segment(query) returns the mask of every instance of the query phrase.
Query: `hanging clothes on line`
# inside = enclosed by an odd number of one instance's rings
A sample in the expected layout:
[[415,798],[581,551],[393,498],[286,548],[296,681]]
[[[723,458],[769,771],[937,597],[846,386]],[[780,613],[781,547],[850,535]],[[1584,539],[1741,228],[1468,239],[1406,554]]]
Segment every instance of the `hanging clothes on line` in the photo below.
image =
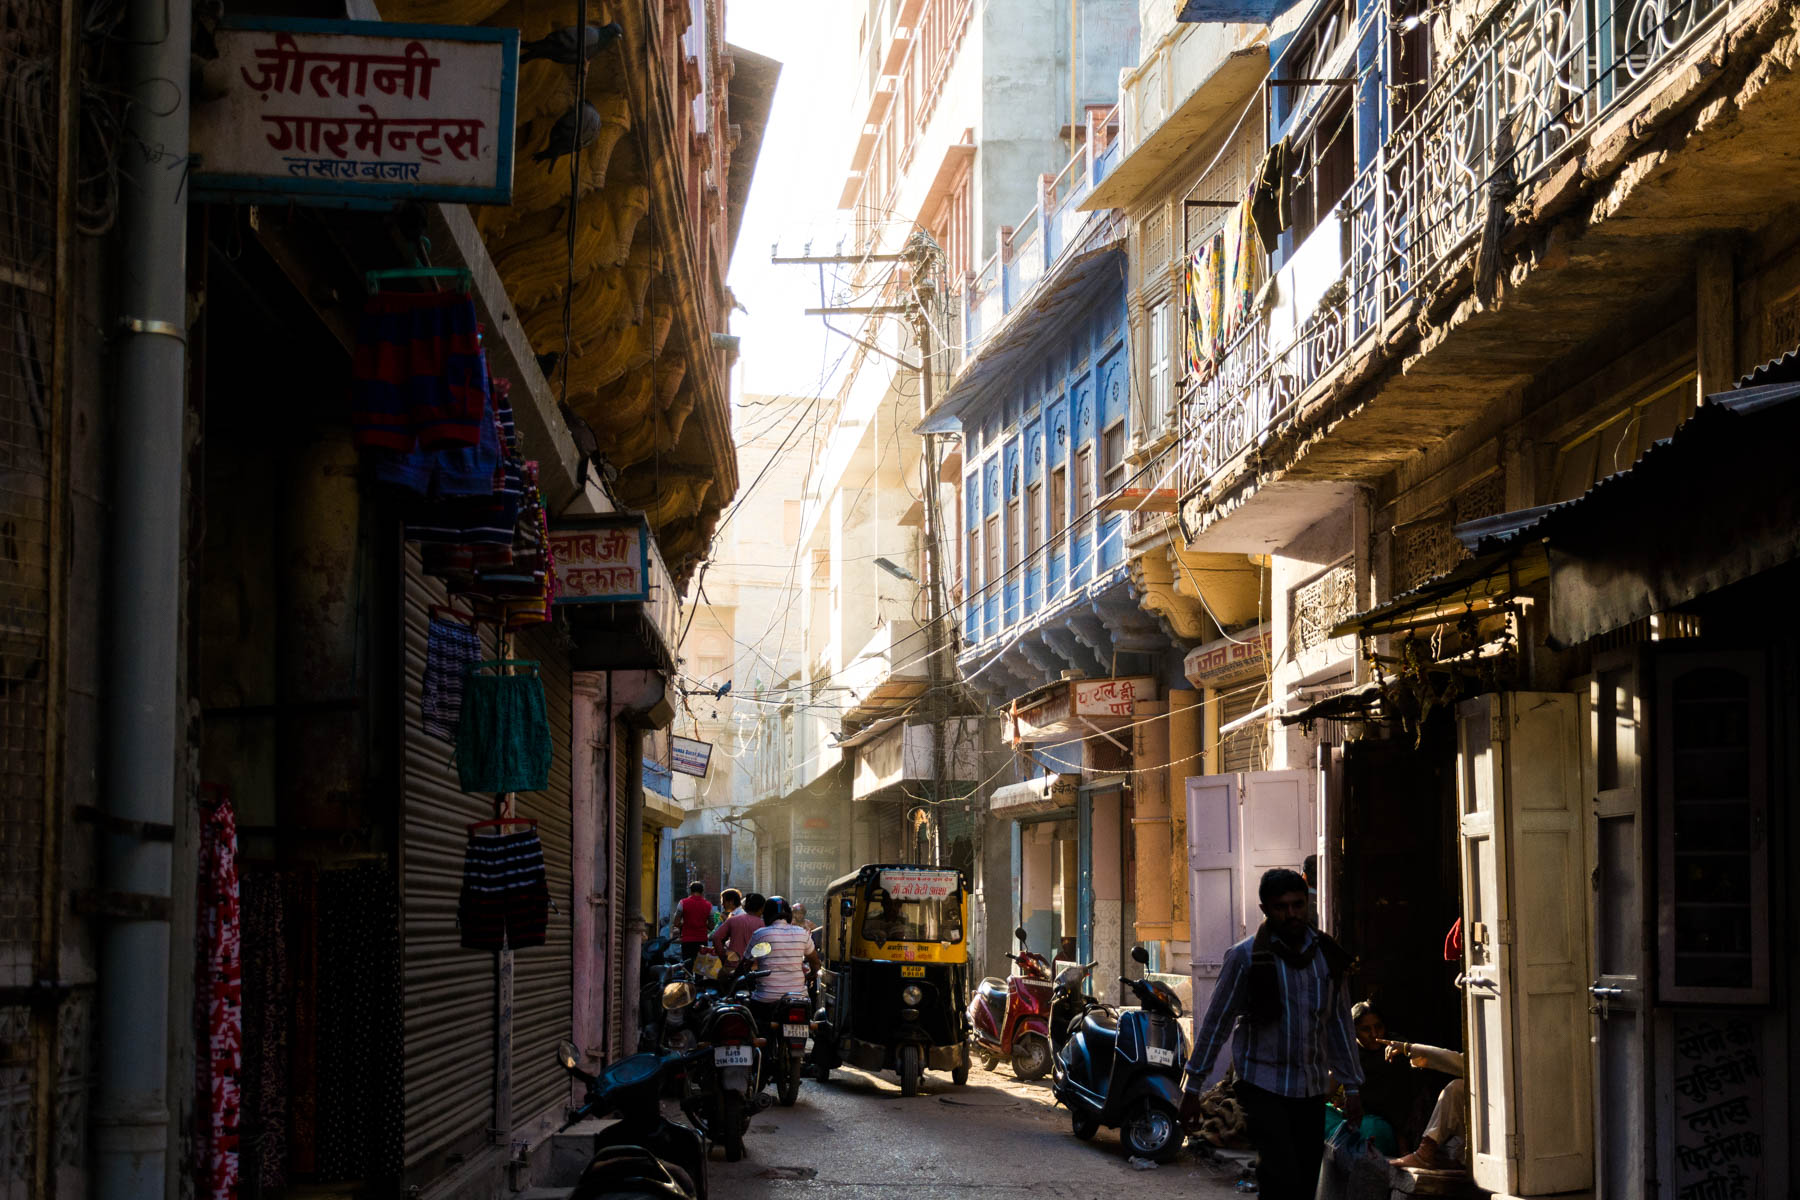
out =
[[[506,946],[516,949],[545,944],[550,899],[541,842],[534,821],[480,823],[470,829],[458,913],[463,948],[496,951]],[[509,833],[501,832],[501,826],[526,825],[525,829]]]
[[498,660],[479,663],[466,675],[456,746],[456,757],[461,787],[466,792],[496,793],[546,790],[552,758],[552,747],[544,693],[536,661]]
[[430,450],[478,445],[480,425],[488,397],[488,381],[473,298],[466,291],[376,294],[369,296],[358,322],[352,369],[352,423],[358,445],[410,454],[416,447]]
[[454,614],[434,612],[429,618],[426,660],[422,681],[422,729],[428,734],[454,744],[460,719],[465,679],[468,672],[482,657],[478,630],[470,621],[458,619]]
[[1278,249],[1280,236],[1292,225],[1291,197],[1292,157],[1288,137],[1282,137],[1265,155],[1252,191],[1251,212],[1264,252],[1272,254]]
[[1191,255],[1187,269],[1188,347],[1188,372],[1190,377],[1201,380],[1210,377],[1216,367],[1223,345],[1222,335],[1225,305],[1225,237],[1221,231],[1206,239]]

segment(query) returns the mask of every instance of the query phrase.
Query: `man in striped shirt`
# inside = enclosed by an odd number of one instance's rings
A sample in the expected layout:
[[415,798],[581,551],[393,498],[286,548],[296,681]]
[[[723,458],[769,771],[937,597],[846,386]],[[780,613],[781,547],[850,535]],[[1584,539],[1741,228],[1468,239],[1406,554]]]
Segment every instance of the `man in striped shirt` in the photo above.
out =
[[1332,1079],[1344,1087],[1346,1115],[1353,1127],[1360,1126],[1362,1070],[1356,1047],[1346,976],[1351,957],[1330,938],[1307,923],[1309,892],[1304,878],[1292,870],[1276,869],[1263,874],[1258,895],[1266,919],[1253,936],[1227,950],[1218,982],[1187,1065],[1187,1088],[1180,1116],[1191,1133],[1199,1127],[1201,1089],[1228,1037],[1239,1080],[1237,1092],[1258,1157],[1258,1187],[1263,1200],[1313,1200],[1324,1148],[1324,1108]]

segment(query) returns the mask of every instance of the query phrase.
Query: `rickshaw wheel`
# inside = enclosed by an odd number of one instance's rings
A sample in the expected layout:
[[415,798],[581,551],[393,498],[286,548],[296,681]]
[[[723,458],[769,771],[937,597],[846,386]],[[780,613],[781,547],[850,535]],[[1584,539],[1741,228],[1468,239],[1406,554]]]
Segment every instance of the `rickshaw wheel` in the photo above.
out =
[[919,1048],[915,1045],[907,1045],[900,1048],[898,1059],[898,1072],[902,1096],[913,1096],[918,1093],[922,1072]]
[[964,1064],[953,1068],[951,1074],[952,1083],[956,1086],[966,1086],[970,1076],[970,1065]]

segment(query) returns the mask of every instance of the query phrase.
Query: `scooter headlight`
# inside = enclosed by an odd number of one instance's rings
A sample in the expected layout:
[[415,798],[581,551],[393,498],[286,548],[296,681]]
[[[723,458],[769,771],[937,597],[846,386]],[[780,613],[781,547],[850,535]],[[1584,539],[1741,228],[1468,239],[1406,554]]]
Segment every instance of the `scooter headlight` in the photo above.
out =
[[662,993],[662,1005],[665,1010],[675,1010],[687,1007],[693,1002],[694,992],[692,985],[685,981],[676,981],[665,986]]
[[921,1003],[923,994],[921,988],[914,984],[909,984],[902,989],[901,998],[904,1005],[908,1007],[916,1007]]

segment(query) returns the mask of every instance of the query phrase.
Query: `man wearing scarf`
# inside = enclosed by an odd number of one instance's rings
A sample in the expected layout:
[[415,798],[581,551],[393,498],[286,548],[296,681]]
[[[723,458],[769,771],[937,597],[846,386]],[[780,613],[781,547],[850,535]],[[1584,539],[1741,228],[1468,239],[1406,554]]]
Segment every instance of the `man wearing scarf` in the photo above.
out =
[[1324,1148],[1324,1108],[1333,1080],[1344,1088],[1346,1116],[1354,1128],[1361,1125],[1363,1072],[1357,1053],[1346,980],[1350,956],[1329,937],[1307,923],[1309,899],[1305,878],[1290,869],[1273,869],[1262,875],[1258,896],[1265,919],[1253,936],[1229,949],[1189,1061],[1181,1119],[1190,1132],[1197,1128],[1203,1086],[1228,1036],[1239,1081],[1236,1094],[1247,1119],[1249,1136],[1258,1153],[1259,1194],[1267,1200],[1313,1200]]

